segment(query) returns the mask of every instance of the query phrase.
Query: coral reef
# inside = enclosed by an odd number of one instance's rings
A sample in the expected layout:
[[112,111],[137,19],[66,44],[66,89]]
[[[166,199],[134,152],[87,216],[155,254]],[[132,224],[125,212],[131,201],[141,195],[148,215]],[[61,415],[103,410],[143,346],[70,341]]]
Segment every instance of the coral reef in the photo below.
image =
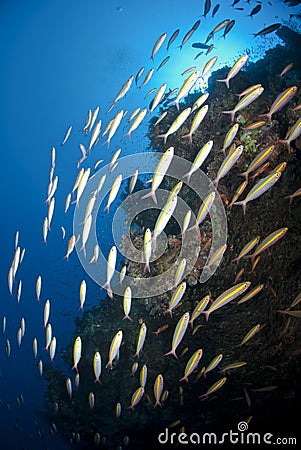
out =
[[[208,255],[209,247],[201,252],[193,270],[186,278],[187,288],[184,297],[171,318],[166,312],[172,292],[167,292],[159,296],[133,300],[131,315],[133,322],[123,321],[122,298],[107,299],[99,306],[85,312],[77,322],[73,339],[63,355],[68,367],[72,367],[72,345],[77,334],[83,338],[84,351],[79,366],[80,386],[70,400],[65,389],[65,374],[48,367],[46,373],[48,384],[47,402],[51,419],[74,441],[74,433],[80,433],[83,448],[91,448],[95,434],[99,432],[108,448],[121,444],[124,436],[129,436],[132,448],[144,448],[146,430],[150,445],[156,446],[155,437],[174,422],[177,433],[183,427],[188,432],[229,430],[234,422],[253,417],[255,431],[290,431],[296,422],[292,407],[300,400],[299,380],[301,369],[299,356],[301,351],[300,319],[283,316],[276,311],[286,309],[301,290],[300,228],[301,204],[298,198],[290,204],[284,197],[300,187],[301,151],[301,137],[292,142],[293,154],[288,153],[286,147],[277,143],[286,133],[289,126],[297,120],[298,114],[290,109],[300,102],[300,68],[297,62],[292,71],[282,78],[278,76],[283,66],[291,61],[290,45],[301,37],[282,28],[277,32],[287,45],[269,50],[263,59],[249,65],[245,71],[239,73],[228,89],[216,80],[225,76],[228,69],[223,68],[213,73],[209,81],[209,112],[192,139],[192,143],[180,137],[189,132],[190,121],[183,125],[177,133],[169,137],[167,146],[174,145],[176,155],[193,161],[200,148],[210,139],[214,139],[214,148],[202,168],[213,180],[224,158],[220,150],[231,124],[229,117],[221,112],[233,108],[237,102],[236,94],[252,84],[262,83],[265,89],[264,94],[255,102],[237,115],[236,119],[240,126],[235,142],[244,145],[244,152],[228,175],[220,181],[218,189],[226,205],[243,180],[239,174],[245,170],[257,152],[273,144],[276,148],[267,172],[285,160],[287,166],[279,182],[268,192],[248,205],[245,217],[240,206],[226,207],[229,228],[227,246],[223,260],[214,275],[203,285],[197,282]],[[264,288],[260,294],[244,304],[237,305],[236,301],[217,311],[206,322],[203,315],[194,322],[194,331],[189,328],[177,352],[180,360],[162,354],[169,352],[175,327],[184,312],[191,311],[202,298],[209,293],[215,298],[235,283],[235,277],[242,267],[244,271],[240,281],[251,281],[253,287],[264,283]],[[168,238],[166,252],[152,264],[150,274],[144,271],[144,264],[126,260],[127,272],[133,277],[150,277],[163,272],[178,258],[182,237],[176,224],[171,221],[166,230]],[[288,227],[287,236],[268,251],[264,252],[255,270],[250,259],[244,259],[237,264],[232,261],[248,241],[258,235],[263,238],[280,227]],[[218,394],[203,403],[199,398],[222,374],[218,368],[204,378],[199,372],[219,353],[223,354],[222,368],[235,361],[247,361],[247,366],[228,372],[226,385]],[[102,386],[94,382],[92,364],[94,352],[100,348],[108,350],[114,334],[121,327],[124,331],[124,344],[120,350],[120,361],[114,362],[112,370],[104,369],[109,354],[102,353],[103,361]],[[242,128],[259,119],[259,115],[267,112],[278,93],[295,83],[299,89],[293,100],[261,128],[247,131]],[[136,231],[130,236],[124,236],[122,245],[128,248],[130,239],[135,246],[141,250],[143,243],[142,229],[153,226],[158,214],[155,210],[136,217]],[[165,148],[157,136],[164,133],[178,114],[177,108],[172,107],[163,121],[154,128],[155,116],[149,129],[149,137],[153,148],[163,152]],[[139,372],[143,364],[148,364],[148,378],[145,397],[133,412],[127,409],[130,404],[132,394],[139,385]],[[191,375],[187,384],[179,383],[187,362],[186,346],[190,355],[199,347],[203,348],[204,354],[197,372]],[[154,408],[153,384],[158,373],[163,374],[165,386],[170,393],[162,408]],[[134,357],[141,321],[146,323],[148,330],[145,347],[139,359]],[[180,193],[196,214],[201,202],[189,188],[184,186]],[[213,235],[208,218],[200,227],[203,249]],[[256,324],[261,324],[261,330],[248,344],[239,346],[243,336]],[[201,92],[194,92],[180,106],[181,110],[194,102]],[[95,392],[96,402],[93,411],[88,408],[88,393]],[[122,404],[121,418],[116,418],[114,409],[117,402]],[[131,366],[135,361],[139,362],[139,368],[135,375],[131,375]],[[172,183],[167,177],[162,186],[170,190]],[[53,402],[58,402],[59,408],[56,416],[52,408]],[[164,325],[168,325],[157,335],[153,333]],[[255,184],[251,179],[247,190]],[[161,106],[158,116],[165,110]]]

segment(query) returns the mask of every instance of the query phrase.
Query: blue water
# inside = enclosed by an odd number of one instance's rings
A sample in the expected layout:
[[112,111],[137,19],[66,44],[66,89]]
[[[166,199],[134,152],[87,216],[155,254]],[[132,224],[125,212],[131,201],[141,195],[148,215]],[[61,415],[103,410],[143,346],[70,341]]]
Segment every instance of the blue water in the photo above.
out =
[[[15,0],[0,2],[0,34],[1,70],[0,74],[1,122],[1,144],[2,158],[0,184],[1,199],[0,274],[0,317],[7,316],[6,334],[0,338],[0,398],[4,404],[1,408],[1,449],[28,448],[69,448],[59,436],[51,437],[48,430],[49,425],[44,419],[44,394],[47,383],[40,379],[31,348],[33,338],[37,337],[39,344],[38,360],[49,361],[45,349],[45,333],[43,327],[43,306],[46,299],[51,299],[51,321],[57,341],[57,350],[53,366],[67,370],[58,353],[69,343],[74,330],[74,319],[79,316],[79,286],[82,279],[86,279],[88,288],[85,310],[96,304],[106,295],[86,274],[74,251],[67,263],[63,258],[66,253],[67,242],[72,233],[73,205],[65,216],[64,211],[65,198],[72,188],[77,172],[76,164],[80,157],[79,143],[88,145],[90,136],[86,137],[81,133],[88,110],[100,106],[99,118],[103,120],[102,129],[120,108],[128,109],[128,115],[138,106],[147,107],[152,97],[143,98],[152,87],[158,88],[166,81],[170,90],[182,84],[181,72],[194,65],[200,67],[213,56],[219,56],[215,69],[231,64],[248,49],[251,61],[263,56],[265,50],[281,42],[275,34],[254,38],[251,34],[274,22],[299,25],[295,21],[288,22],[289,14],[299,12],[297,8],[291,8],[279,1],[272,0],[272,7],[265,1],[260,13],[252,19],[246,16],[257,3],[241,1],[237,6],[245,7],[245,11],[237,11],[230,7],[230,0],[222,4],[214,19],[208,14],[194,35],[180,51],[178,47],[183,37],[203,12],[203,2],[192,0],[178,0],[143,2],[132,0],[117,2],[67,0],[63,2],[56,0],[27,2]],[[145,136],[149,121],[149,114],[146,120],[132,135],[132,140],[123,137],[129,127],[126,116],[108,148],[100,140],[81,167],[93,167],[96,160],[101,159],[107,164],[116,150],[121,147],[123,156],[147,151],[149,143]],[[148,69],[158,66],[166,55],[166,44],[173,31],[180,27],[180,34],[168,53],[171,57],[167,64],[155,74],[149,83],[140,91],[133,85],[126,98],[121,99],[110,114],[106,112],[124,82],[142,66],[146,67],[140,83]],[[54,215],[46,246],[42,238],[42,224],[47,211],[46,203],[52,146],[56,147],[56,162],[55,173],[59,178]],[[219,33],[214,39],[215,48],[210,55],[193,60],[199,50],[191,47],[192,42],[204,42],[207,35],[215,25],[225,18],[235,18],[236,24],[224,41]],[[19,244],[27,251],[18,272],[14,290],[14,298],[10,297],[7,286],[7,275],[14,253],[14,238],[16,230],[20,231]],[[102,214],[102,250],[106,256],[111,246],[111,223],[114,213],[113,207],[109,215]],[[157,38],[164,32],[169,36],[152,64],[150,57],[152,48]],[[20,350],[17,346],[16,333],[22,316],[26,321],[26,331]],[[37,303],[35,297],[35,280],[40,273],[43,277],[41,303]],[[20,305],[16,300],[16,284],[20,279],[24,282]],[[60,145],[67,129],[72,123],[73,129],[65,146]],[[7,358],[5,351],[6,337],[11,341],[11,357]],[[17,405],[16,398],[22,392],[25,406]],[[66,239],[62,241],[60,225],[66,228]],[[37,432],[39,426],[45,435],[40,437]],[[127,183],[123,183],[121,193],[126,191]],[[21,430],[17,431],[13,424],[19,425]],[[9,403],[11,413],[5,405]]]

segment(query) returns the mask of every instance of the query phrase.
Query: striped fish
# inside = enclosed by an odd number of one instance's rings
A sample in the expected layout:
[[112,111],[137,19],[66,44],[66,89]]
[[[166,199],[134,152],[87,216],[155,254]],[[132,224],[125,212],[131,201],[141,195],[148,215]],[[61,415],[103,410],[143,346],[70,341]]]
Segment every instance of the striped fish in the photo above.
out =
[[164,96],[166,89],[167,85],[165,82],[158,90],[153,100],[152,101],[151,106],[149,110],[150,116],[152,113],[155,109],[160,103]]
[[204,145],[198,153],[189,171],[182,177],[185,181],[186,178],[188,184],[193,173],[199,169],[209,154],[212,148],[213,144],[213,140],[210,140]]
[[169,103],[168,102],[168,106],[175,104],[178,110],[179,110],[179,101],[185,97],[189,92],[195,84],[200,75],[200,71],[199,70],[195,70],[183,83],[179,91],[175,100]]
[[152,181],[152,185],[151,190],[149,193],[142,197],[142,199],[146,198],[151,197],[157,205],[157,201],[155,192],[161,183],[164,177],[164,176],[168,169],[173,157],[174,153],[174,147],[169,147],[165,152],[161,158],[155,170],[154,175]]
[[137,356],[139,359],[139,354],[141,351],[143,347],[146,336],[147,331],[147,327],[146,327],[145,323],[142,323],[139,334],[136,350],[136,352],[134,356]]
[[135,80],[136,86],[138,82],[138,81],[142,75],[145,69],[145,68],[143,65],[139,70],[136,75]]
[[147,108],[143,108],[145,109],[141,110],[130,127],[128,131],[125,135],[126,136],[131,137],[131,133],[138,128],[138,127],[141,123],[145,117],[147,112]]
[[223,147],[221,150],[224,154],[225,156],[226,154],[226,150],[232,143],[237,133],[239,128],[239,124],[237,123],[235,123],[230,129],[226,135],[225,139],[224,140]]
[[95,352],[93,360],[93,369],[95,377],[94,383],[95,382],[99,382],[97,383],[101,384],[101,382],[99,378],[101,374],[101,356],[99,352]]
[[122,330],[119,330],[114,337],[111,344],[109,351],[109,360],[106,366],[106,368],[109,367],[112,369],[112,365],[113,361],[117,356],[118,355],[121,344],[123,338],[123,334]]
[[131,321],[133,321],[132,320],[129,315],[131,307],[131,302],[132,296],[131,287],[129,286],[125,288],[123,302],[124,315],[123,319],[127,319]]
[[246,54],[245,54],[237,60],[228,73],[226,79],[218,79],[217,81],[226,83],[225,84],[229,90],[230,84],[229,86],[230,79],[234,78],[237,74],[242,68],[246,63],[248,59],[248,55]]
[[174,285],[177,286],[178,284],[182,279],[185,272],[186,264],[186,258],[183,258],[180,263],[178,268],[177,268],[175,276],[175,280]]
[[161,62],[156,70],[157,71],[161,68],[167,63],[170,58],[170,56],[168,56],[164,58]]
[[275,244],[278,240],[285,236],[285,235],[288,230],[289,229],[285,227],[275,231],[266,237],[258,247],[256,248],[254,252],[250,257],[252,261],[261,253],[271,246]]
[[108,138],[103,144],[103,145],[107,144],[108,149],[110,145],[110,142],[120,124],[122,119],[124,115],[124,110],[120,110],[112,120],[110,125],[108,129]]
[[245,108],[253,102],[263,93],[264,89],[262,86],[260,86],[253,90],[248,94],[243,97],[237,104],[234,108],[233,110],[227,111],[222,111],[222,113],[231,115],[231,120],[233,123],[235,116],[236,112],[237,112]]
[[301,116],[295,123],[288,131],[286,135],[285,139],[279,140],[278,143],[281,143],[286,144],[289,152],[290,154],[291,150],[290,143],[298,137],[300,136],[301,132]]
[[154,406],[155,408],[158,404],[158,406],[162,407],[162,405],[160,402],[160,401],[164,386],[164,380],[162,374],[159,374],[156,378],[154,385],[154,394],[156,402]]
[[144,394],[144,387],[140,386],[134,393],[132,396],[131,403],[131,405],[127,408],[130,409],[133,411],[134,411],[134,407],[139,403],[142,398]]
[[205,78],[205,77],[209,72],[215,64],[218,58],[216,55],[215,57],[213,57],[206,63],[201,72],[201,78]]
[[179,381],[181,381],[180,382],[184,380],[187,382],[188,382],[188,378],[191,373],[196,369],[203,354],[203,350],[202,349],[198,349],[191,357],[187,363],[185,368],[184,375]]
[[223,357],[223,354],[220,354],[216,356],[205,369],[204,373],[204,377],[206,377],[206,374],[213,370],[213,369],[217,367],[217,366],[221,361]]
[[193,133],[195,133],[207,113],[208,109],[208,105],[204,105],[196,114],[192,122],[189,133],[185,135],[182,136],[182,138],[190,137],[189,138],[191,144],[192,142],[192,137]]
[[259,181],[251,190],[243,201],[235,202],[234,205],[241,205],[243,208],[244,216],[246,213],[246,207],[247,203],[257,198],[267,191],[268,190],[279,180],[281,176],[281,172],[276,172],[271,174]]
[[153,74],[154,70],[154,68],[151,68],[146,75],[143,82],[142,83],[139,87],[139,89],[142,89],[150,80]]
[[257,236],[248,242],[243,248],[239,254],[237,258],[233,259],[232,262],[236,261],[237,262],[243,257],[249,253],[258,243],[260,239],[260,236]]
[[272,115],[274,114],[284,107],[293,97],[296,94],[297,90],[297,86],[293,86],[288,88],[279,94],[273,103],[268,113],[258,115],[261,117],[267,117],[270,123],[272,120]]
[[199,397],[200,398],[204,399],[208,398],[209,395],[213,393],[219,389],[224,385],[227,380],[227,378],[225,377],[216,382],[208,389],[206,393]]
[[162,233],[172,216],[177,204],[178,197],[175,195],[176,196],[171,196],[161,211],[156,222],[155,227],[153,233],[153,238],[155,244],[158,236]]
[[171,351],[163,355],[166,356],[171,354],[172,355],[178,359],[177,355],[176,354],[176,350],[178,346],[182,340],[187,329],[190,317],[188,312],[186,312],[179,320],[173,335],[172,346],[172,347]]
[[239,344],[235,347],[240,347],[250,340],[260,329],[261,325],[259,324],[257,324],[249,330],[249,332],[245,335],[240,344]]
[[228,205],[228,209],[229,208],[231,209],[234,204],[243,192],[245,189],[248,183],[248,182],[246,179],[238,188],[233,196],[233,197],[231,201]]
[[245,127],[243,127],[244,132],[245,131],[249,131],[254,130],[261,127],[266,124],[266,121],[262,120],[263,121],[257,121],[250,124]]
[[244,303],[252,298],[256,295],[264,288],[264,284],[260,284],[252,290],[237,302],[237,304],[241,304]]
[[142,387],[146,387],[145,386],[147,379],[147,372],[148,374],[147,366],[145,365],[143,365],[142,369],[141,367],[140,376],[140,384]]
[[205,269],[209,269],[210,270],[213,265],[214,265],[218,266],[227,248],[227,244],[225,244],[222,246],[214,253],[213,254],[210,259],[207,263],[203,268],[205,271]]
[[134,79],[134,75],[131,75],[127,81],[124,84],[118,93],[113,101],[113,105],[115,105],[118,101],[119,100],[124,97],[129,90],[131,86]]
[[191,214],[192,214],[191,210],[188,210],[184,218],[183,223],[182,231],[182,235],[187,231],[191,218]]
[[241,155],[243,151],[244,147],[243,145],[240,145],[227,155],[222,164],[213,183],[215,185],[216,189],[221,178],[223,178],[231,169],[237,161]]
[[177,131],[182,125],[185,121],[189,115],[191,111],[191,107],[187,107],[189,108],[184,109],[176,118],[171,125],[166,133],[164,134],[157,135],[157,138],[163,138],[164,140],[164,144],[166,144],[166,142],[169,136]]
[[167,36],[167,33],[163,33],[157,40],[154,45],[154,46],[152,50],[151,59],[154,60],[154,58],[155,54],[156,54],[163,44]]
[[199,316],[207,306],[209,302],[210,298],[210,295],[206,295],[196,306],[192,313],[191,318],[189,322],[191,324],[191,328],[193,328],[193,323],[196,318],[199,317]]
[[167,50],[168,52],[169,48],[174,41],[177,37],[180,31],[180,29],[176,29],[170,38],[167,45]]
[[[75,369],[77,373],[78,371],[78,364],[81,358],[82,347],[82,343],[81,338],[79,335],[74,342],[73,351],[73,360],[74,364],[71,370]],[[50,324],[47,327],[48,330],[48,327]]]
[[253,160],[250,164],[247,170],[239,175],[240,176],[244,176],[247,181],[248,179],[248,175],[252,172],[254,171],[270,157],[274,151],[275,147],[275,145],[271,145],[266,149],[262,150]]
[[205,104],[205,102],[209,96],[209,93],[204,93],[206,94],[202,94],[194,103],[191,110],[191,114],[196,110],[201,107],[204,102]]
[[133,192],[138,178],[138,170],[136,169],[133,173],[133,174],[130,180],[128,190],[130,196]]
[[200,24],[200,20],[197,20],[191,29],[187,32],[182,40],[180,47],[180,51],[184,45],[189,39],[199,26]]
[[190,229],[195,228],[197,228],[203,221],[206,217],[207,215],[210,211],[214,202],[215,198],[215,192],[213,191],[208,195],[199,209],[196,220],[196,224]]
[[224,372],[234,369],[242,367],[248,364],[247,363],[247,362],[242,361],[240,362],[236,362],[228,364],[228,365],[220,370],[223,372]]
[[168,308],[166,312],[170,312],[169,313],[172,318],[172,311],[179,303],[184,295],[186,288],[186,282],[184,281],[179,285],[173,294],[168,306]]
[[236,285],[230,288],[221,294],[211,305],[208,310],[203,312],[206,318],[207,322],[210,314],[220,308],[224,306],[236,298],[247,290],[251,284],[250,282],[243,282],[241,283]]

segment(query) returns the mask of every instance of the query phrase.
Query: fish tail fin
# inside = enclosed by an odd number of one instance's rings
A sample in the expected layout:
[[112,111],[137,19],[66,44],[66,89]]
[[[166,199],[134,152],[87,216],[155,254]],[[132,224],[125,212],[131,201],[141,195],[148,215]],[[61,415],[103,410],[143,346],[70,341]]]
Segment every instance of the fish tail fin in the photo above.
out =
[[112,361],[109,360],[106,366],[106,368],[110,367],[112,370]]
[[246,177],[245,178],[245,180],[248,181],[248,172],[246,171],[244,172],[243,172],[237,175],[240,176]]
[[184,139],[182,138],[187,138],[188,137],[191,144],[192,142],[192,134],[190,133],[187,134],[182,136],[181,138]]
[[127,319],[131,321],[132,323],[133,321],[127,313],[123,318],[123,320]]
[[101,286],[101,290],[104,289],[108,290],[107,291],[107,295],[108,294],[110,298],[113,298],[112,291],[110,284],[110,282],[106,281],[104,285]]
[[96,382],[100,384],[102,384],[102,383],[99,378],[96,378],[94,381],[95,384]]
[[243,201],[238,201],[240,202],[235,202],[234,205],[241,205],[243,208],[244,215],[246,215],[246,203]]
[[161,403],[159,403],[161,402],[157,400],[154,406],[154,409],[157,405],[160,406],[162,408],[163,407]]
[[177,359],[178,359],[177,354],[176,356],[175,350],[171,350],[171,351],[164,354],[163,356],[172,355]]
[[168,135],[166,134],[163,134],[155,136],[158,138],[163,138],[164,140],[164,144],[166,144],[167,139]]
[[290,195],[288,196],[283,197],[286,198],[290,199],[289,204],[290,206],[293,200],[293,197]]
[[123,137],[128,137],[131,141],[131,132],[128,132],[124,134]]
[[272,113],[264,113],[266,114],[261,114],[257,117],[267,117],[270,124],[272,121]]
[[198,224],[197,222],[196,224],[192,226],[185,231],[189,232],[187,231],[192,231],[194,228],[197,232]]
[[219,181],[220,180],[216,179],[212,181],[213,184],[216,189],[218,188]]
[[86,258],[86,252],[85,245],[81,245],[83,246],[80,248],[80,251],[83,251],[85,260]]
[[106,210],[109,214],[110,205],[107,205],[104,209],[105,212]]
[[230,114],[231,116],[231,122],[235,121],[234,120],[235,115],[235,111],[234,110],[230,110],[228,111],[222,111],[223,114]]
[[102,145],[106,145],[107,143],[107,148],[109,148],[110,144],[110,140],[109,139],[105,141]]
[[149,273],[150,271],[150,267],[149,263],[146,263],[144,268],[144,272],[148,271]]
[[157,205],[158,201],[157,203],[157,199],[156,196],[155,191],[151,190],[148,194],[145,195],[141,198],[144,199],[150,197],[152,198],[156,205]]
[[216,81],[220,82],[224,82],[229,90],[230,85],[229,87],[229,79],[227,78],[225,79],[217,79]]
[[176,100],[169,102],[167,106],[176,105],[178,112],[179,110],[179,104],[177,100]]
[[208,322],[209,317],[210,313],[207,311],[203,311],[203,313],[205,316],[206,322]]
[[187,180],[186,182],[189,183],[191,178],[191,175],[193,175],[189,172],[187,172],[187,173],[183,175],[182,179],[184,180],[182,181]]
[[290,141],[287,139],[281,139],[283,140],[279,140],[275,143],[277,144],[281,143],[282,144],[286,144],[288,149],[288,152],[291,153]]

